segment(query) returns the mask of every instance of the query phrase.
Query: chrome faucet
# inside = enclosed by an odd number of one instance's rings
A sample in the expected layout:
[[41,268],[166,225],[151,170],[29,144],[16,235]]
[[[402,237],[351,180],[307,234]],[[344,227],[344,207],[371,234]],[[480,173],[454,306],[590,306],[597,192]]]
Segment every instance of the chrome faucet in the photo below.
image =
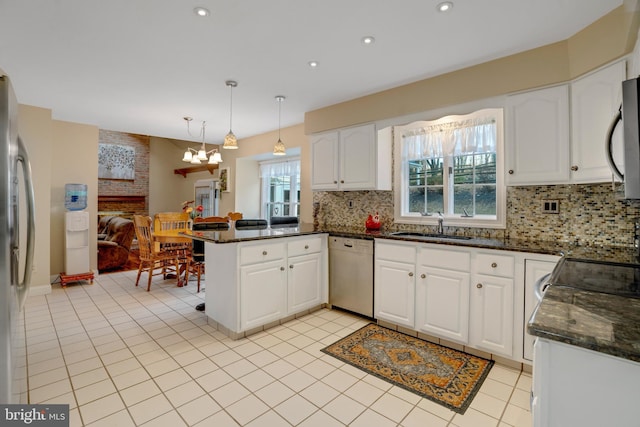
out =
[[439,210],[438,213],[438,218],[437,233],[440,234],[444,234],[444,228],[443,223],[444,219],[443,215]]

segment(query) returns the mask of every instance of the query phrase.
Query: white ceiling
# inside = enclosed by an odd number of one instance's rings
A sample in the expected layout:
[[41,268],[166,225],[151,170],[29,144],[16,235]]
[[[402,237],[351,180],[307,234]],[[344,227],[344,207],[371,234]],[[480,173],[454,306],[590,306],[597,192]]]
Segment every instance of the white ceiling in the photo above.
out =
[[[20,103],[52,109],[54,119],[96,125],[104,129],[189,140],[182,116],[192,116],[196,122],[207,120],[207,142],[220,143],[229,128],[229,89],[224,82],[231,78],[239,83],[233,91],[233,132],[241,139],[278,128],[278,107],[275,95],[287,96],[282,105],[282,127],[303,122],[305,112],[565,39],[622,4],[624,0],[454,0],[454,8],[446,14],[436,12],[437,0],[5,0],[0,0],[0,66],[11,78]],[[205,6],[212,14],[203,19],[192,13],[195,6]],[[376,44],[364,46],[360,39],[368,35],[375,36]],[[317,60],[320,66],[312,70],[307,62]]]

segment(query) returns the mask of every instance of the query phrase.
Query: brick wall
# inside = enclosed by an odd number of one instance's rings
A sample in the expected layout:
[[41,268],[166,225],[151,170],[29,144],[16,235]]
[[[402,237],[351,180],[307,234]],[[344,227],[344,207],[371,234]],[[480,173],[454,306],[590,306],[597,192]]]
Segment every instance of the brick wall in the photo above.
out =
[[[98,211],[120,211],[137,214],[148,215],[149,173],[150,145],[150,136],[131,134],[100,129],[99,134],[99,143],[129,146],[135,148],[135,180],[98,179]],[[115,200],[110,197],[108,201],[100,200],[102,196],[140,196],[144,197],[144,200],[123,198],[122,200]]]

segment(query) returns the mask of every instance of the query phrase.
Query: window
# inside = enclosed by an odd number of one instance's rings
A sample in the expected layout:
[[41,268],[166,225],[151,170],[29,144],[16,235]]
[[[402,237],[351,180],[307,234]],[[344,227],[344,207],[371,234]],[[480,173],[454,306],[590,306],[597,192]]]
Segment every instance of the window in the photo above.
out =
[[260,171],[262,187],[262,209],[261,216],[269,221],[275,216],[292,216],[299,217],[300,181],[300,162],[298,158],[285,161],[271,162],[262,162],[260,165]]
[[503,228],[505,224],[502,145],[502,109],[485,109],[465,116],[449,116],[434,121],[418,122],[394,128],[395,148],[395,222],[433,224],[441,213],[447,225]]

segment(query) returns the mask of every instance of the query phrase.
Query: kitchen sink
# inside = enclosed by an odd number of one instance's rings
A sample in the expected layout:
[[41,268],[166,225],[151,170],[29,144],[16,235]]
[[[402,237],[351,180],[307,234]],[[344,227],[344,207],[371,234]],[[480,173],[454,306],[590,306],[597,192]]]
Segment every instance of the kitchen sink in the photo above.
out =
[[404,232],[397,232],[391,233],[392,236],[407,237],[411,238],[426,239],[443,239],[464,240],[468,240],[473,239],[473,237],[467,236],[451,235],[447,234],[433,233],[409,232],[410,231]]

